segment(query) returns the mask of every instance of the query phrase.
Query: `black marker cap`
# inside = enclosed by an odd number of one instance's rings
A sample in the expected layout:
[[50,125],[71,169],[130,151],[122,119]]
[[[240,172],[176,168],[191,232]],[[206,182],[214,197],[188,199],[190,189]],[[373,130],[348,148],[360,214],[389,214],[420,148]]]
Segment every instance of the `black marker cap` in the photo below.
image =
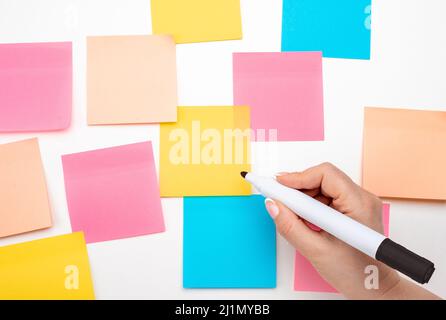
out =
[[379,245],[376,255],[376,259],[397,270],[419,283],[424,284],[429,281],[435,269],[434,264],[430,261],[416,254],[387,238]]

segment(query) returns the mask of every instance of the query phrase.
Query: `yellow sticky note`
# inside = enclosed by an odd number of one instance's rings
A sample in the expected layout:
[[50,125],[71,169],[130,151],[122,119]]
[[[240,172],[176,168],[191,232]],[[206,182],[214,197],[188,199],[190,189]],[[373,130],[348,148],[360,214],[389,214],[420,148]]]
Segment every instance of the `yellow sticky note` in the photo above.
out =
[[31,231],[50,227],[52,225],[51,212],[44,171],[41,159],[38,141],[36,138],[27,140],[0,145],[0,238]]
[[382,197],[441,200],[446,200],[446,112],[382,108],[365,108],[363,160],[363,187]]
[[88,125],[153,123],[172,122],[176,121],[177,98],[176,53],[175,43],[172,36],[162,35],[134,35],[130,36],[95,36],[87,38],[87,97]]
[[83,233],[79,232],[60,236],[0,247],[0,299],[58,299],[95,299],[86,246]]
[[240,171],[250,171],[250,118],[249,107],[178,107],[178,123],[162,124],[160,132],[160,186],[161,196],[168,197],[220,195],[251,195],[251,188],[240,176]]
[[236,40],[242,38],[241,12],[240,7],[240,0],[151,0],[152,22],[153,34],[170,34],[174,36],[176,43],[184,43],[214,41],[225,40]]

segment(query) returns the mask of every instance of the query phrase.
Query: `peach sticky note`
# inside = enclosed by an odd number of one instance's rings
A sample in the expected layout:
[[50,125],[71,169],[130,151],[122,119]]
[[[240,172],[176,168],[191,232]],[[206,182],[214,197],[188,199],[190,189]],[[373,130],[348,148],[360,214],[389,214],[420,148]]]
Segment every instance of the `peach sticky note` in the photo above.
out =
[[67,155],[62,157],[67,199],[72,230],[85,232],[86,243],[112,240],[162,232],[165,230],[155,166],[151,142],[145,142]]
[[31,231],[50,227],[52,224],[50,206],[44,172],[37,138],[0,145],[0,238]]
[[[312,141],[324,139],[323,90],[322,77],[322,56],[320,52],[290,52],[282,53],[237,53],[233,54],[234,100],[234,105],[246,105],[251,107],[251,119],[252,127],[256,132],[267,131],[267,140],[274,140],[277,134],[277,141]],[[277,131],[273,137],[271,131]]]
[[[336,293],[337,291],[328,283],[322,278],[310,262],[296,250],[295,261],[294,286],[294,290],[297,291],[323,292],[330,293]],[[389,228],[390,206],[389,204],[383,204],[383,219],[384,233],[387,237],[389,234]]]
[[58,43],[33,43],[11,44],[0,44],[0,132],[52,131],[65,129],[70,125],[72,104],[72,44],[68,42],[60,42]]
[[240,171],[250,171],[250,138],[249,107],[180,107],[178,113],[178,123],[162,124],[160,134],[160,182],[161,196],[168,197],[222,195],[247,195],[251,194],[250,186],[240,178]]
[[23,243],[0,247],[0,299],[20,300],[24,299],[41,300],[64,300],[95,299],[90,270],[88,255],[83,233],[75,233],[65,235],[42,239]]
[[382,197],[423,199],[446,200],[446,112],[379,108],[365,108],[362,184],[364,188]]
[[186,1],[182,0],[151,0],[152,28],[154,34],[170,34],[174,36],[176,43],[183,43],[242,39],[242,33],[240,0],[190,0]]
[[175,44],[171,36],[135,35],[131,36],[96,36],[87,38],[87,84],[88,124],[92,125],[115,124],[126,124],[172,122],[176,121],[177,109],[176,53]]

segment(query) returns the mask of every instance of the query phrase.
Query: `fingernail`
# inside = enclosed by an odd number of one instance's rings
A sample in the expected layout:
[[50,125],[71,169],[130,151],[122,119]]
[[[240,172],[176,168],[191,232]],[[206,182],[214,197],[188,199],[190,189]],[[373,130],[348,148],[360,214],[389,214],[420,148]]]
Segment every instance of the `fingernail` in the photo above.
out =
[[279,209],[275,202],[272,199],[268,198],[265,201],[265,205],[268,212],[273,220],[277,217],[279,213]]
[[322,230],[322,229],[315,225],[305,220],[304,219],[305,224],[312,230],[317,232],[321,232]]
[[282,176],[288,174],[288,172],[281,172],[277,173],[273,176],[276,178],[280,176]]

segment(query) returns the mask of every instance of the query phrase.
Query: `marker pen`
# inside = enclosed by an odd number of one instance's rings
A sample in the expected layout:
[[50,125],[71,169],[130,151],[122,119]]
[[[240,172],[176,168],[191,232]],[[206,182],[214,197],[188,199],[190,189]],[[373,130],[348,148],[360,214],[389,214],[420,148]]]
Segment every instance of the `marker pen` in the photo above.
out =
[[258,176],[254,174],[245,172],[241,172],[242,177],[252,184],[257,190],[265,196],[281,202],[291,210],[307,221],[319,227],[339,239],[376,260],[380,261],[406,275],[416,281],[422,284],[427,283],[430,279],[435,269],[433,263],[398,244],[381,234],[330,207],[297,190],[285,186],[276,181],[274,178]]

